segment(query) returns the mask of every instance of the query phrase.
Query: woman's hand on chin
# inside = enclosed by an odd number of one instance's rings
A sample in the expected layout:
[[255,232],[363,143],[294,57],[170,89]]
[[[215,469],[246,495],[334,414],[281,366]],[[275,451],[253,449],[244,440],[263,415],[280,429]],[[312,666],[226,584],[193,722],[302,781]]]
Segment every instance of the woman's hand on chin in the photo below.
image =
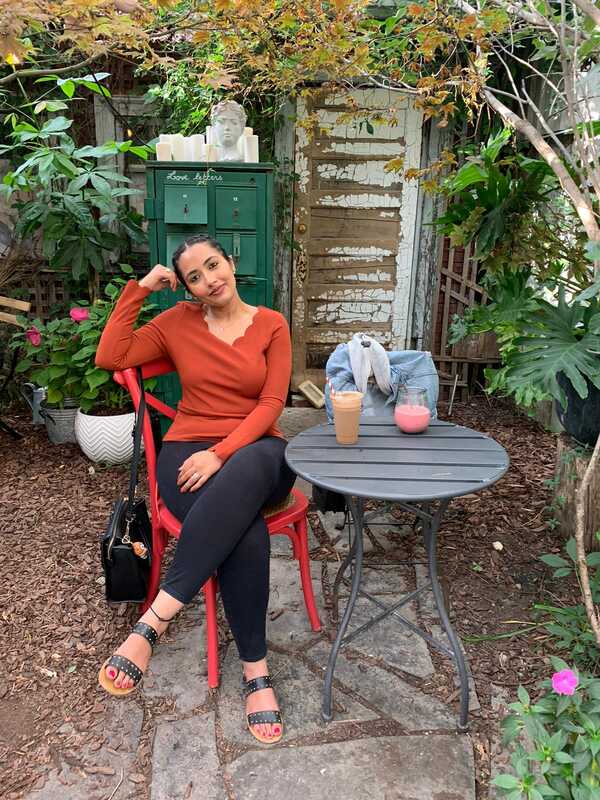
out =
[[220,469],[223,463],[221,459],[213,452],[208,450],[204,450],[193,454],[183,462],[179,470],[177,482],[181,492],[196,491],[214,474]]

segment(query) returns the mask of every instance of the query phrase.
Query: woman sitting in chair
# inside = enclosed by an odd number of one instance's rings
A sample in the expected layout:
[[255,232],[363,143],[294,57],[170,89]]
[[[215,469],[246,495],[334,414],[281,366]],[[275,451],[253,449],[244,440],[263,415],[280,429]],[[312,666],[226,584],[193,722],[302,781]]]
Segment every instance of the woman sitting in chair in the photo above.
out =
[[[174,272],[158,264],[142,280],[128,282],[102,335],[95,363],[106,370],[124,370],[164,356],[171,358],[179,376],[183,392],[175,420],[166,435],[158,458],[157,475],[160,494],[168,509],[183,523],[172,563],[156,599],[115,654],[103,664],[98,681],[110,694],[123,695],[135,690],[149,662],[152,647],[177,612],[195,596],[210,576],[217,572],[224,609],[239,652],[245,686],[248,727],[257,740],[273,744],[282,738],[282,723],[268,672],[266,657],[266,616],[269,592],[269,535],[260,509],[282,501],[291,490],[295,477],[283,459],[286,442],[275,425],[285,404],[291,372],[291,346],[288,326],[281,314],[267,308],[250,306],[242,301],[236,289],[235,266],[218,242],[203,235],[187,240],[173,255]],[[140,307],[151,292],[176,287],[178,278],[197,302],[180,302],[137,330],[133,329]]]

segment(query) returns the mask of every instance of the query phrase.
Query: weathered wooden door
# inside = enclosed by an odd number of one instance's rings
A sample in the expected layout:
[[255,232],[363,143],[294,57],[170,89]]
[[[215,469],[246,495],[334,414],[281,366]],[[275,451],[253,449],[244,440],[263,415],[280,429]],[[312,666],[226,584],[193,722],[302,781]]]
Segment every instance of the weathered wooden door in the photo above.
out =
[[[295,250],[292,288],[293,388],[307,378],[323,385],[323,368],[330,352],[341,342],[348,341],[356,331],[375,336],[386,347],[405,347],[410,341],[411,296],[418,199],[418,181],[403,181],[397,173],[385,171],[385,164],[393,158],[404,157],[404,168],[418,168],[420,164],[422,116],[407,95],[377,89],[352,91],[359,108],[381,112],[382,123],[367,126],[365,120],[349,119],[347,100],[331,95],[310,106],[299,100],[296,133],[295,171],[299,175],[294,204],[294,228]],[[322,128],[310,138],[302,124],[311,114]]]

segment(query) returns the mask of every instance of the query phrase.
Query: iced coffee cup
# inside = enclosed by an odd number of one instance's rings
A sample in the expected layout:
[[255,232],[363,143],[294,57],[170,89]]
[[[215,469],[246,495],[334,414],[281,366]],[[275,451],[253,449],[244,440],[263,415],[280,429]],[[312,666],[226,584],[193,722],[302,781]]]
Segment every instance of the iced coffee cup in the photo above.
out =
[[356,443],[358,441],[360,417],[362,405],[363,393],[356,391],[343,391],[330,394],[333,410],[336,439],[337,443],[347,445]]

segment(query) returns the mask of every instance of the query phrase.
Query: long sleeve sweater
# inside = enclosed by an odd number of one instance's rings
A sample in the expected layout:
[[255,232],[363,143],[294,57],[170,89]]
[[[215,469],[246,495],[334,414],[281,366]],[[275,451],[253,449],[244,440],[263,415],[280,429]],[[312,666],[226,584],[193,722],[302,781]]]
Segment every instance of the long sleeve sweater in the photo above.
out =
[[164,440],[214,440],[218,442],[210,448],[224,462],[239,449],[266,435],[282,436],[276,424],[285,404],[291,373],[291,342],[287,322],[281,314],[265,307],[260,306],[246,332],[230,345],[211,333],[205,320],[203,306],[193,302],[180,302],[139,329],[133,329],[141,306],[150,292],[132,279],[125,287],[102,335],[96,355],[96,365],[107,370],[119,370],[136,366],[161,357],[169,357],[176,368],[182,387],[182,398],[178,405],[175,419]]

